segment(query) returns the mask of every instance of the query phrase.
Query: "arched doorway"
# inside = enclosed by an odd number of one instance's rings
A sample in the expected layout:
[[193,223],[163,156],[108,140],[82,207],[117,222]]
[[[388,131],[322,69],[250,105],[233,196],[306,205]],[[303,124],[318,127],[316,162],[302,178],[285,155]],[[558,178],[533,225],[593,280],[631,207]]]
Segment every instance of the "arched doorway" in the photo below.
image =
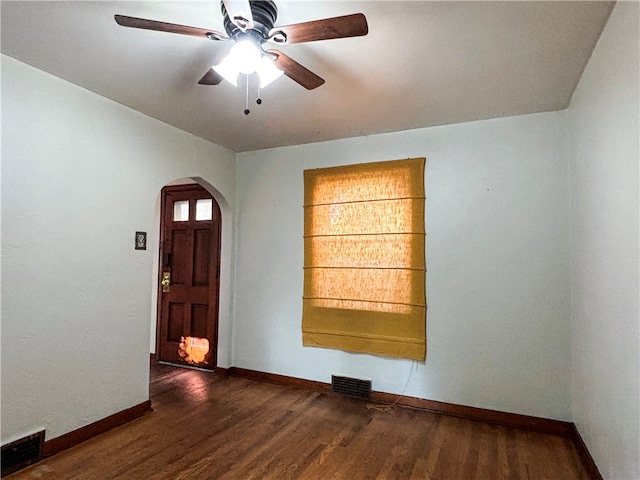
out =
[[220,282],[221,220],[220,206],[209,192],[198,184],[165,186],[162,190],[161,197],[160,260],[158,280],[158,313],[156,337],[156,358],[160,361],[213,370],[217,364],[219,298]]

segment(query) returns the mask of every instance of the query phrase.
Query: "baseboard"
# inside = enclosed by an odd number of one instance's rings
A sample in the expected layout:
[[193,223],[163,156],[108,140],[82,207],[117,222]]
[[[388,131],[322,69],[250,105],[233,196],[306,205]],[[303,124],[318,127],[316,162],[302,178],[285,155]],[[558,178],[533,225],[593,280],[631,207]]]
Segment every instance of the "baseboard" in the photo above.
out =
[[311,390],[316,391],[321,391],[327,393],[331,392],[331,384],[287,376],[235,367],[229,367],[229,375],[232,376],[241,377],[257,381]]
[[230,376],[229,371],[230,370],[229,368],[219,367],[216,366],[213,371],[215,374],[224,377],[228,377]]
[[372,392],[370,400],[385,403],[395,403],[400,405],[423,409],[431,412],[468,419],[508,427],[512,427],[547,434],[569,437],[572,431],[573,424],[569,422],[525,415],[467,406],[419,398],[403,396],[380,392]]
[[572,424],[573,426],[570,437],[583,465],[587,471],[591,480],[604,480],[598,469],[589,451],[576,426]]
[[[573,423],[543,418],[460,405],[408,396],[402,396],[381,392],[373,391],[370,396],[370,400],[374,402],[386,403],[422,409],[431,412],[499,425],[566,437],[571,437],[574,427]],[[245,369],[232,366],[229,370],[230,375],[266,382],[324,392],[331,392],[331,384]]]
[[119,426],[123,425],[152,411],[150,399],[137,405],[109,416],[63,435],[44,442],[42,452],[43,457],[51,456],[85,441],[100,434]]

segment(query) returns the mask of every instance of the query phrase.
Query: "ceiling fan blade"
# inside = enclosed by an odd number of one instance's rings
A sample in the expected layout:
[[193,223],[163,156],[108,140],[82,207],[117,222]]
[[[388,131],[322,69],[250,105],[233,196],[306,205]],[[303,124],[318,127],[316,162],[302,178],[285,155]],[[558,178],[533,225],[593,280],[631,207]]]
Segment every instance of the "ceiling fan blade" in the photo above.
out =
[[368,31],[368,26],[366,18],[362,13],[354,14],[295,24],[285,26],[275,27],[269,32],[269,38],[273,38],[276,43],[288,44],[308,42],[340,38],[344,38],[367,35]]
[[224,34],[213,30],[209,30],[201,28],[170,23],[120,15],[114,15],[115,21],[121,26],[159,31],[193,36],[207,38],[213,40],[228,40],[229,38]]
[[199,80],[198,84],[205,85],[217,85],[221,83],[224,78],[219,74],[212,68]]
[[277,56],[275,63],[278,68],[284,71],[284,74],[310,91],[324,84],[325,80],[320,77],[289,57],[277,50],[271,50],[266,51]]
[[254,24],[250,4],[248,0],[223,0],[223,4],[230,20],[243,32],[254,27]]

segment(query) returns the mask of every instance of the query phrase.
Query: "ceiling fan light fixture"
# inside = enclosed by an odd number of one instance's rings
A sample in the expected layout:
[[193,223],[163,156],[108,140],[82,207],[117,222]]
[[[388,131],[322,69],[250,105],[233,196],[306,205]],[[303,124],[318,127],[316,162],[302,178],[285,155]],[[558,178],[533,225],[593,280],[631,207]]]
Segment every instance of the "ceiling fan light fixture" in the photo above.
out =
[[250,40],[242,40],[234,44],[229,53],[219,64],[212,68],[226,80],[236,87],[238,86],[237,81],[239,74],[253,74],[258,68],[262,55],[255,43]]
[[238,41],[231,49],[229,56],[231,58],[239,72],[245,74],[250,74],[256,71],[260,62],[261,54],[257,46],[249,40]]
[[235,62],[231,56],[232,55],[227,55],[218,65],[214,65],[212,68],[227,81],[236,87],[238,86],[237,80],[240,73]]
[[260,80],[260,88],[264,88],[283,75],[284,71],[281,70],[276,67],[273,60],[272,60],[267,56],[263,56],[260,60],[257,72],[259,76]]

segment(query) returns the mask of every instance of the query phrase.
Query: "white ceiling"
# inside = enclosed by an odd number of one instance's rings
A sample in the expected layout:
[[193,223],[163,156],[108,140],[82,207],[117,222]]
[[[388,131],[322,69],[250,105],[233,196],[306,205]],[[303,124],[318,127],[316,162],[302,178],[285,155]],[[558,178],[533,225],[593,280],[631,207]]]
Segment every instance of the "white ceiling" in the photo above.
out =
[[3,53],[184,130],[238,152],[497,117],[565,109],[612,8],[614,2],[558,1],[545,2],[315,1],[276,0],[279,10],[276,26],[359,12],[366,14],[369,26],[368,36],[283,46],[279,49],[326,80],[326,84],[310,92],[285,76],[263,90],[260,107],[252,99],[250,115],[244,116],[245,91],[224,82],[216,86],[201,86],[196,82],[226,54],[231,44],[175,34],[120,27],[114,22],[114,13],[223,31],[219,0],[202,2],[8,1],[1,2],[1,48]]

